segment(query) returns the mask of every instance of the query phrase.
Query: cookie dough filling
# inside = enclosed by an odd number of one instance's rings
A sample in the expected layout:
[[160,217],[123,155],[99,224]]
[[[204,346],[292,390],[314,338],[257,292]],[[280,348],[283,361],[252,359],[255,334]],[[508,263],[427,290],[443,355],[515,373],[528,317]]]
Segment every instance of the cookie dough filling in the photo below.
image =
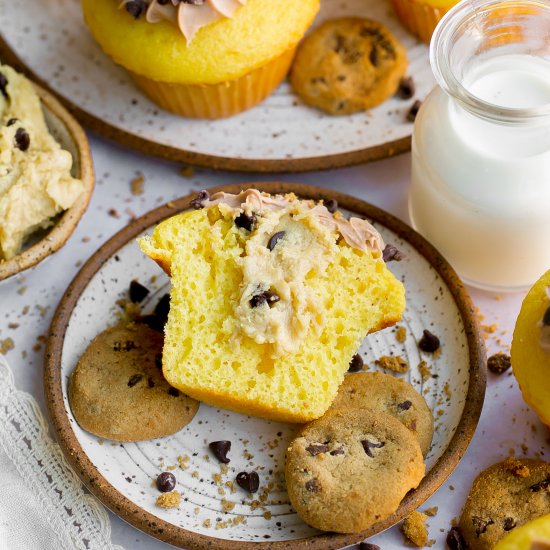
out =
[[320,296],[307,284],[307,280],[326,277],[327,268],[337,255],[337,242],[341,235],[351,247],[366,251],[373,251],[381,257],[384,244],[379,234],[368,221],[357,218],[345,219],[340,212],[330,213],[324,205],[308,201],[299,201],[295,195],[269,196],[254,190],[247,190],[238,195],[218,194],[199,205],[206,208],[217,204],[222,215],[231,215],[245,236],[244,255],[240,259],[243,275],[241,295],[235,311],[239,331],[259,344],[273,343],[275,356],[296,352],[310,331],[317,335],[321,332],[324,322],[324,297]]
[[0,64],[0,260],[12,258],[20,251],[26,238],[34,231],[52,226],[52,218],[62,211],[71,207],[83,190],[83,183],[71,176],[72,158],[70,153],[62,149],[49,132],[41,109],[40,100],[31,83],[8,66]]
[[546,287],[546,294],[549,304],[541,321],[540,326],[540,341],[539,339],[540,346],[544,352],[550,354],[550,287]]

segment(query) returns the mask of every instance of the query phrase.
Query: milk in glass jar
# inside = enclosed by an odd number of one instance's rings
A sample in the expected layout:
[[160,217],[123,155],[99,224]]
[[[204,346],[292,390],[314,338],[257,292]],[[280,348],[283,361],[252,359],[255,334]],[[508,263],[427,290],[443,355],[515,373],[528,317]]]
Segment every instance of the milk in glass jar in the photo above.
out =
[[430,60],[438,85],[423,104],[415,122],[412,147],[412,178],[409,202],[409,210],[413,226],[439,249],[465,281],[479,287],[494,290],[519,290],[530,286],[550,265],[550,0],[514,1],[464,0],[448,12],[435,31],[430,48]]

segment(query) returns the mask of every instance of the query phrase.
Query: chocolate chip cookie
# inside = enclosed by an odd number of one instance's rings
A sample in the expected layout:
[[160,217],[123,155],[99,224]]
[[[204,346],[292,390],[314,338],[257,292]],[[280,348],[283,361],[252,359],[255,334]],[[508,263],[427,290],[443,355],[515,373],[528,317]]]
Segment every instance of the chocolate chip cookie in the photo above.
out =
[[294,89],[304,102],[334,115],[350,114],[375,107],[396,93],[401,79],[405,74],[407,66],[406,49],[383,24],[367,19],[359,18],[341,18],[327,21],[308,35],[299,47],[291,72],[291,82]]
[[331,407],[333,409],[369,407],[374,410],[383,412],[396,418],[414,433],[418,440],[422,451],[425,457],[430,447],[434,429],[434,422],[432,413],[425,400],[409,383],[388,374],[377,372],[363,372],[346,376]]
[[550,463],[537,460],[510,458],[502,462],[493,465],[479,474],[474,481],[462,513],[459,524],[460,530],[469,547],[478,550],[490,549],[511,530],[539,517],[550,513]]
[[418,486],[424,474],[425,468],[420,447],[414,435],[392,416],[368,409],[330,410],[321,418],[306,425],[287,450],[285,469],[286,484],[291,503],[301,518],[310,525],[321,530],[348,533],[359,532],[390,515],[397,509],[402,499],[409,490]]
[[190,422],[198,410],[199,403],[183,394],[168,384],[162,374],[162,357],[163,335],[143,324],[116,325],[99,334],[84,352],[70,378],[68,392],[71,409],[79,425],[84,429],[103,438],[119,441],[140,441],[169,435],[178,431]]

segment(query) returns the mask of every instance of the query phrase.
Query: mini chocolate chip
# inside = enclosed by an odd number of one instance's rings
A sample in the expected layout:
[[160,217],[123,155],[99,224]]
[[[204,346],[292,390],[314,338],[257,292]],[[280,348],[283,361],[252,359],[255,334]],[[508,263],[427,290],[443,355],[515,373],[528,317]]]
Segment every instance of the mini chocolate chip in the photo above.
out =
[[365,542],[361,542],[359,545],[359,546],[358,550],[381,550],[380,546],[371,543]]
[[346,454],[343,447],[338,447],[340,448],[335,449],[329,453],[330,455],[334,456]]
[[270,251],[272,251],[278,243],[285,235],[285,231],[279,231],[274,234],[269,240],[267,247]]
[[334,214],[336,212],[338,208],[338,204],[337,200],[333,199],[323,200],[324,205],[330,213]]
[[373,45],[369,54],[369,59],[371,63],[376,68],[379,64],[379,54],[378,49],[376,45]]
[[415,92],[415,84],[413,78],[409,76],[410,77],[404,77],[400,80],[399,87],[397,93],[398,97],[405,100],[410,99],[414,96]]
[[159,332],[163,332],[164,328],[164,322],[155,315],[151,314],[139,318],[139,322],[140,322],[146,325],[150,328]]
[[407,400],[403,402],[398,404],[397,407],[399,409],[404,411],[410,409],[412,405],[412,402],[409,400]]
[[406,117],[409,122],[414,122],[422,104],[421,100],[416,100],[413,104],[408,112]]
[[320,486],[316,479],[312,478],[314,479],[308,480],[305,484],[305,489],[310,492],[314,492],[315,493],[320,491]]
[[157,478],[156,484],[159,491],[162,492],[170,492],[175,488],[176,484],[176,478],[172,473],[168,472],[162,472]]
[[130,13],[136,20],[147,11],[148,5],[145,0],[132,0],[126,3],[125,7],[128,13]]
[[180,394],[179,390],[173,387],[170,387],[168,391],[168,394],[174,397],[179,397],[180,395]]
[[123,342],[119,341],[115,341],[113,347],[113,351],[120,352],[127,352],[137,348],[137,347],[133,341],[125,341]]
[[501,375],[511,367],[511,360],[509,355],[499,352],[488,358],[487,365],[488,369],[495,374]]
[[155,307],[154,314],[161,322],[166,323],[168,316],[170,308],[170,299],[169,294],[164,294],[160,299]]
[[550,326],[550,308],[549,306],[546,310],[542,320],[543,325],[548,326]]
[[370,440],[362,440],[361,443],[365,451],[365,452],[369,457],[374,458],[374,454],[372,453],[372,449],[376,448],[380,448],[384,447],[385,443],[383,442],[378,443],[369,441]]
[[15,137],[16,147],[24,152],[27,151],[30,145],[30,137],[28,133],[25,129],[20,127],[16,130]]
[[142,380],[143,376],[142,374],[135,374],[130,377],[130,378],[127,385],[129,386],[127,387],[133,387]]
[[255,308],[260,306],[266,303],[269,305],[273,304],[279,301],[280,297],[276,293],[269,291],[265,291],[261,293],[256,295],[255,295],[250,299],[249,303],[251,308]]
[[194,5],[203,5],[205,2],[205,0],[180,0],[184,3]]
[[132,280],[129,287],[129,295],[130,301],[134,303],[141,303],[150,292],[146,287],[142,285],[136,280]]
[[236,477],[236,481],[238,485],[246,491],[250,493],[254,493],[258,490],[259,486],[259,478],[258,474],[254,471],[250,472],[240,472]]
[[395,261],[401,261],[404,257],[401,251],[400,251],[394,246],[389,244],[384,247],[383,253],[383,258],[384,262]]
[[425,328],[423,331],[423,335],[418,343],[419,349],[425,352],[432,353],[439,349],[440,345],[440,341],[438,337]]
[[234,222],[237,227],[242,228],[250,232],[254,231],[257,226],[257,218],[254,214],[248,215],[246,213],[242,212],[235,218]]
[[153,377],[148,377],[147,384],[148,382],[148,387],[151,388],[155,387],[155,384],[153,379],[151,378]]
[[447,535],[446,542],[450,550],[466,550],[466,544],[463,538],[461,533],[457,527],[452,527]]
[[322,453],[326,453],[328,450],[328,445],[324,444],[312,444],[307,447],[306,450],[311,456],[315,456]]
[[7,121],[6,126],[9,127],[13,125],[19,121],[19,119],[15,118],[11,118]]
[[547,478],[530,486],[530,490],[533,492],[538,492],[542,490],[547,489],[550,485],[550,477],[547,477]]
[[503,528],[505,531],[509,531],[515,528],[517,524],[516,525],[516,521],[512,518],[510,517],[506,517],[504,520],[504,524]]
[[154,358],[156,368],[161,369],[162,369],[162,353],[159,353],[155,355],[155,360]]
[[477,537],[486,532],[488,526],[494,524],[494,521],[491,519],[483,519],[477,516],[472,516],[471,520],[476,532]]
[[8,81],[6,77],[3,73],[0,73],[0,93],[7,99],[9,99],[9,94],[8,96],[7,89]]
[[352,358],[349,364],[348,372],[357,372],[361,370],[362,370],[364,363],[362,358],[360,354],[356,353]]
[[219,440],[221,441],[216,441],[209,443],[209,447],[212,452],[219,462],[226,464],[230,462],[230,458],[227,458],[227,454],[231,448],[231,442],[227,440]]
[[205,190],[201,190],[201,191],[197,193],[196,197],[192,200],[190,202],[190,206],[196,210],[204,208],[204,203],[210,198],[210,194]]
[[346,75],[338,75],[337,78],[337,80],[341,82],[346,81],[347,78]]
[[168,3],[172,0],[157,0],[158,4],[163,5],[169,4]]

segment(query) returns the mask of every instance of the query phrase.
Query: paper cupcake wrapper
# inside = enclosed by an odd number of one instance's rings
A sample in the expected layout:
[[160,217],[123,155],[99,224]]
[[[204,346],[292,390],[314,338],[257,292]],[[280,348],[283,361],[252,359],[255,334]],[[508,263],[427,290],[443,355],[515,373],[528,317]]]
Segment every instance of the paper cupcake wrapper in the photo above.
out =
[[138,87],[153,101],[164,109],[185,117],[196,118],[215,119],[227,117],[234,115],[251,108],[265,99],[281,82],[288,72],[296,49],[292,48],[263,65],[236,79],[215,84],[186,84],[159,82],[135,73],[131,74]]
[[429,43],[433,33],[438,23],[451,6],[445,8],[441,7],[436,7],[414,0],[391,0],[392,4],[397,15],[400,20],[406,28],[424,42]]

